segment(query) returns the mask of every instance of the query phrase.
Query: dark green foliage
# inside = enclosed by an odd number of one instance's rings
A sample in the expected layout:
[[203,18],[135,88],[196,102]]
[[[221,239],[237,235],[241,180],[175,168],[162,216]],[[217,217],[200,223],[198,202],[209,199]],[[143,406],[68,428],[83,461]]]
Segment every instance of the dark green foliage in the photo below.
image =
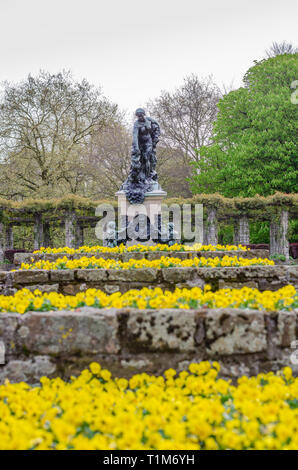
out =
[[241,196],[253,196],[257,194],[265,196],[281,191],[287,193],[297,193],[297,157],[298,153],[296,131],[298,115],[298,105],[291,101],[293,90],[290,85],[297,79],[298,59],[298,54],[285,54],[259,62],[249,69],[244,78],[245,87],[229,93],[219,102],[219,113],[214,128],[214,144],[208,147],[203,147],[200,151],[200,161],[195,164],[195,172],[192,178],[192,190],[196,193],[211,193],[218,192],[228,197]]
[[269,229],[270,231],[269,222],[264,222],[260,221],[262,222],[251,222],[250,225],[250,243],[255,244],[268,244],[270,236]]

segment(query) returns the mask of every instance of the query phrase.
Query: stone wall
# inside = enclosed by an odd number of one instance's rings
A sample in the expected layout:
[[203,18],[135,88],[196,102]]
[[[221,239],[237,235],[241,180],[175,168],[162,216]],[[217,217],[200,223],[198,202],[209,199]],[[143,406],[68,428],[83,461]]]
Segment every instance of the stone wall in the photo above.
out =
[[123,293],[133,288],[151,287],[149,288],[159,287],[173,291],[177,287],[202,287],[206,284],[210,284],[213,290],[226,287],[241,287],[246,286],[255,287],[261,290],[276,290],[291,283],[298,289],[298,265],[292,266],[261,266],[202,268],[190,267],[164,268],[160,269],[150,268],[145,268],[125,270],[101,269],[53,270],[26,270],[11,272],[0,271],[0,294],[11,295],[19,289],[26,288],[33,290],[38,289],[44,292],[56,291],[68,295],[72,295],[90,288],[100,289],[107,293],[111,293],[119,291]]
[[95,256],[96,258],[111,259],[119,260],[125,262],[131,259],[143,259],[154,260],[159,259],[164,256],[175,257],[183,260],[188,259],[192,259],[196,257],[200,257],[213,258],[217,257],[222,258],[225,256],[235,256],[242,257],[246,259],[259,258],[269,258],[269,250],[263,249],[243,251],[216,251],[212,252],[200,251],[174,252],[160,252],[156,251],[150,252],[139,252],[115,253],[81,253],[72,254],[60,253],[50,254],[42,253],[38,254],[28,253],[16,253],[14,257],[14,262],[17,267],[23,263],[30,263],[41,260],[55,261],[59,258],[66,256],[69,260],[79,259],[85,256],[90,257]]
[[36,384],[42,375],[52,377],[59,376],[67,380],[71,375],[77,375],[93,361],[98,361],[115,375],[128,377],[135,373],[161,374],[166,369],[172,367],[179,371],[187,368],[190,362],[198,362],[202,360],[220,361],[221,367],[221,376],[235,378],[241,375],[252,375],[262,372],[275,371],[285,366],[292,366],[294,373],[298,375],[298,366],[291,364],[291,356],[294,352],[291,346],[297,337],[298,319],[298,310],[291,312],[262,312],[257,310],[237,309],[205,309],[189,310],[173,309],[151,310],[123,309],[100,309],[84,307],[73,311],[45,312],[29,312],[23,315],[13,314],[0,314],[0,339],[5,345],[5,363],[0,366],[0,383],[7,379],[13,382],[22,381]]

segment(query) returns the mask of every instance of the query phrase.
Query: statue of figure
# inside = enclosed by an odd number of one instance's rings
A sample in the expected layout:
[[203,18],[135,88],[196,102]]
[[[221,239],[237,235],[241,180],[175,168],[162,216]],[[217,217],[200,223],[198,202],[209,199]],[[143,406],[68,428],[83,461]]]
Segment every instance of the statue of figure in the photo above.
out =
[[175,229],[174,224],[173,222],[169,222],[166,226],[161,226],[161,227],[158,231],[158,237],[156,241],[156,242],[170,246],[174,245],[175,243],[179,243],[178,237],[178,233]]
[[116,247],[123,243],[125,246],[127,241],[126,234],[127,236],[126,227],[123,228],[119,230],[117,230],[116,223],[113,221],[109,221],[107,224],[106,231],[104,232],[103,245],[107,247],[112,248]]
[[173,222],[169,222],[168,225],[168,235],[169,239],[168,244],[170,246],[175,245],[173,244],[178,243],[178,233],[175,229],[174,223]]
[[110,248],[113,248],[117,246],[117,234],[116,225],[114,221],[109,221],[107,225],[107,229],[104,235],[104,246],[106,246]]
[[133,131],[133,137],[131,157],[131,166],[129,176],[121,188],[126,192],[127,198],[131,204],[139,204],[143,203],[145,193],[153,190],[159,188],[157,181],[156,164],[156,146],[159,140],[160,132],[159,124],[153,119],[145,116],[145,111],[141,108],[137,109],[135,114],[137,118],[134,124]]

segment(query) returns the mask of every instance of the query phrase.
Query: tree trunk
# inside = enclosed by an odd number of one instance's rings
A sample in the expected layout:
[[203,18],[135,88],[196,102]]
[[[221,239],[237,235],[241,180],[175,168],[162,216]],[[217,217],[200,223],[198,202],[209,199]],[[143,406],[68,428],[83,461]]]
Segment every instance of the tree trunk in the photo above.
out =
[[289,243],[287,238],[288,226],[288,210],[282,210],[279,217],[272,219],[270,223],[270,255],[284,255],[287,261],[289,258]]

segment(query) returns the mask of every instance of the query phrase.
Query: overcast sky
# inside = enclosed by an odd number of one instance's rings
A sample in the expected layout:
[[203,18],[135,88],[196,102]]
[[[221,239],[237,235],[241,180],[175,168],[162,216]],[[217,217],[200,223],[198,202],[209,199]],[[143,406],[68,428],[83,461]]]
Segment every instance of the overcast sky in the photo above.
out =
[[203,76],[213,74],[216,83],[239,87],[243,76],[254,60],[264,57],[264,52],[272,42],[285,40],[297,44],[297,2],[293,0],[92,0],[0,0],[1,10],[0,43],[0,80],[19,81],[30,73],[35,74],[41,69],[56,73],[63,69],[72,69],[75,79],[85,77],[91,83],[102,86],[104,94],[130,113],[150,99],[156,97],[162,89],[172,90],[181,84],[184,76],[193,73]]

